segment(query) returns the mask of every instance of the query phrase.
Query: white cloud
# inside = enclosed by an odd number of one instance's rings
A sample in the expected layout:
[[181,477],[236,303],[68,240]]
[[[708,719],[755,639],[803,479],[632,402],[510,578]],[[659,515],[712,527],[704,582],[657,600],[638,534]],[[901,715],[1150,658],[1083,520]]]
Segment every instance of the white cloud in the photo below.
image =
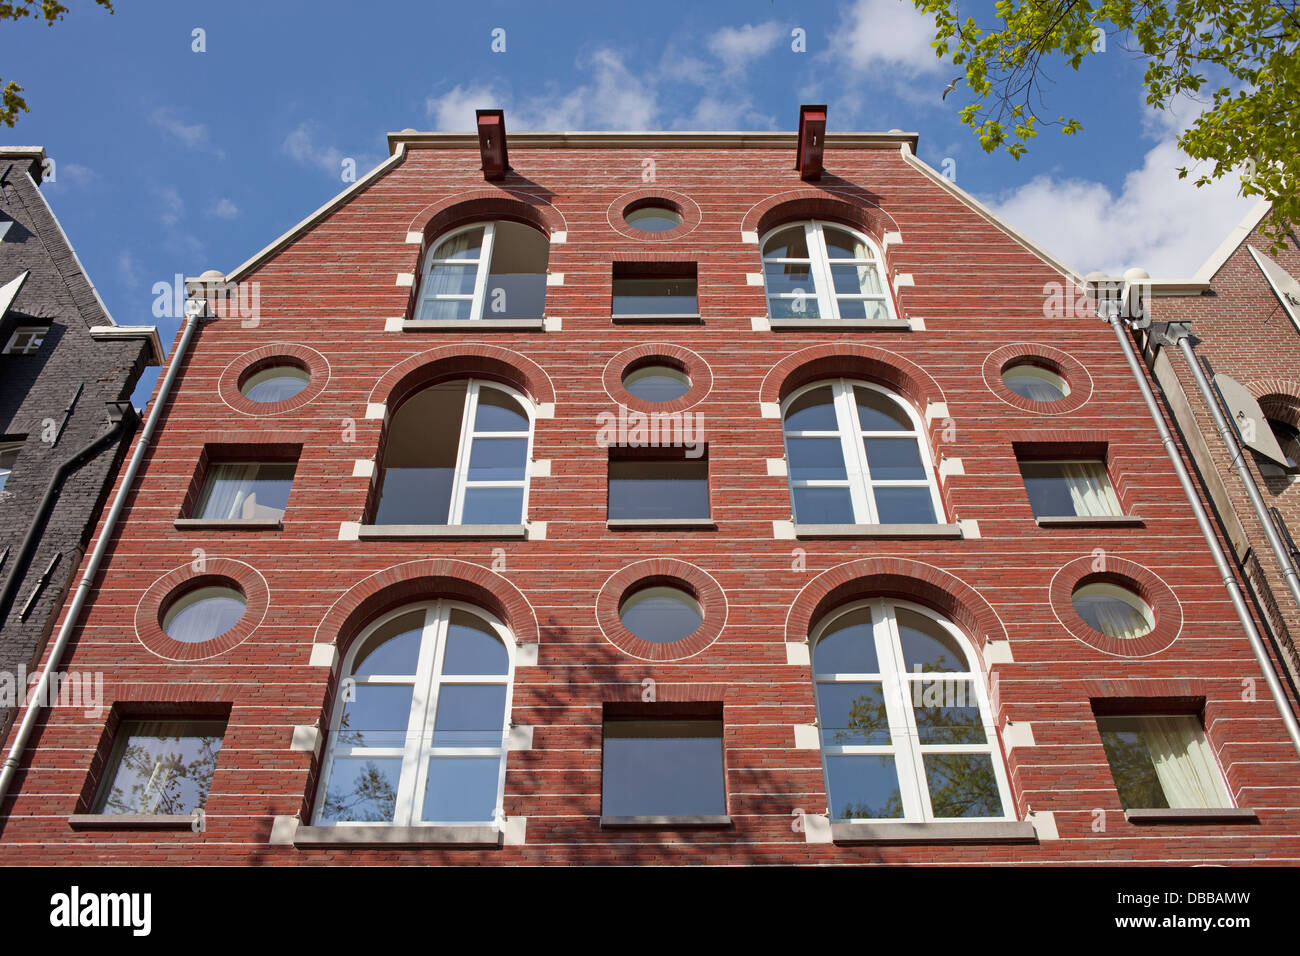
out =
[[[160,108],[151,115],[152,123],[187,148],[199,150],[209,148],[209,135],[207,127],[201,123],[185,123],[175,117],[173,111],[167,108]],[[212,149],[213,153],[218,156],[224,155],[220,149]]]
[[[461,87],[458,83],[453,89],[439,97],[426,98],[426,113],[436,131],[472,131],[475,127],[475,110],[480,109],[501,108],[505,98],[488,86]],[[509,126],[515,126],[514,117],[508,116]]]
[[729,71],[740,71],[748,67],[751,62],[768,53],[788,35],[786,29],[774,20],[755,25],[747,24],[738,27],[724,27],[710,36],[707,42],[708,47],[722,62]]
[[1118,275],[1126,268],[1139,265],[1156,278],[1189,278],[1251,208],[1256,200],[1238,195],[1239,179],[1227,177],[1201,189],[1194,186],[1195,170],[1185,180],[1179,180],[1175,169],[1190,162],[1169,137],[1147,152],[1141,167],[1130,172],[1117,193],[1100,183],[1084,179],[1038,176],[1018,188],[1004,192],[986,204],[1008,222],[1082,273],[1099,270]]
[[167,226],[174,226],[180,223],[184,215],[184,202],[178,190],[171,186],[157,188],[156,193],[160,202],[161,208],[159,216],[161,222]]
[[118,276],[123,285],[132,288],[138,287],[141,282],[138,265],[130,251],[124,250],[119,253],[117,263]]
[[231,199],[222,197],[216,200],[207,208],[207,214],[217,218],[229,220],[236,218],[239,213],[238,207]]
[[282,145],[283,153],[304,165],[314,167],[337,179],[342,187],[348,183],[342,178],[345,160],[351,160],[355,165],[356,179],[360,178],[380,162],[380,158],[367,154],[346,155],[340,148],[331,144],[323,144],[317,141],[317,124],[305,120],[289,133]]
[[942,63],[931,46],[936,31],[934,18],[918,12],[909,0],[857,0],[846,11],[831,37],[831,51],[841,64],[858,73],[886,69],[910,75],[936,73],[942,70]]

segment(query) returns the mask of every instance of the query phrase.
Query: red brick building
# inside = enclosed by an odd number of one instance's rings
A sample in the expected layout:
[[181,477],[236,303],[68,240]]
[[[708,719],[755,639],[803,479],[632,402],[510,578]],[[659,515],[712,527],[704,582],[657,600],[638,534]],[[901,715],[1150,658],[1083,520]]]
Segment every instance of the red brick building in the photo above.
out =
[[1101,863],[1288,862],[1300,856],[1300,763],[1113,333],[1093,315],[1044,306],[1070,300],[1083,278],[1022,238],[916,158],[911,133],[820,134],[814,111],[794,134],[513,134],[488,115],[475,135],[393,133],[389,161],[255,257],[201,290],[220,317],[202,321],[61,668],[105,674],[105,712],[62,706],[44,709],[3,806],[0,860],[6,863]]

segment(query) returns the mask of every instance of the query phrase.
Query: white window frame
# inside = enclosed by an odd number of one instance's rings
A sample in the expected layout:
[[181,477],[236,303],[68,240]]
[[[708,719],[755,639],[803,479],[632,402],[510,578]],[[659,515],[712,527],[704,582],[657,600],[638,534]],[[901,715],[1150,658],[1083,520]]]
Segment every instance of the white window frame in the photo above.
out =
[[[837,823],[923,822],[973,820],[1016,820],[1003,754],[992,715],[983,674],[974,663],[977,659],[966,636],[949,621],[921,605],[901,600],[875,598],[842,606],[824,616],[811,633],[813,681],[819,715],[821,684],[880,682],[892,742],[888,744],[827,744],[820,716],[818,722],[823,778],[828,794],[828,814],[832,812],[827,757],[848,755],[885,755],[894,756],[904,814],[902,818],[866,818],[832,819]],[[1002,805],[1003,814],[996,817],[934,817],[923,761],[924,754],[974,753],[990,755]],[[987,743],[983,744],[920,744],[912,700],[914,683],[936,679],[954,683],[965,681],[974,688]],[[835,620],[861,609],[869,609],[875,650],[880,668],[878,673],[821,673],[816,671],[816,646]],[[907,672],[895,612],[899,607],[930,618],[952,637],[966,657],[965,671]]]
[[[2,354],[11,355],[29,355],[36,354],[43,344],[44,339],[49,330],[48,327],[38,326],[19,326],[14,331],[4,349]],[[19,336],[25,334],[31,335],[28,341],[22,348],[16,347]]]
[[[847,487],[851,494],[855,524],[872,525],[881,524],[873,490],[877,487],[929,487],[936,524],[943,524],[946,515],[939,489],[924,422],[910,403],[889,389],[861,380],[838,378],[818,381],[797,389],[782,403],[781,418],[787,461],[790,461],[788,440],[792,438],[839,438],[847,476],[842,479],[795,479],[792,467],[787,470],[792,515],[796,515],[794,491],[798,487]],[[863,439],[873,437],[916,438],[927,477],[923,479],[872,479]],[[828,386],[832,388],[837,427],[835,431],[790,431],[785,425],[790,406],[806,392]],[[904,411],[912,425],[911,431],[864,431],[861,427],[854,395],[854,387],[865,388],[879,393]]]
[[[897,316],[881,250],[872,239],[860,231],[837,222],[812,220],[803,222],[787,222],[774,227],[761,238],[759,246],[765,295],[769,317],[771,313],[770,303],[772,299],[796,300],[801,298],[817,302],[819,318],[841,320],[838,304],[839,297],[871,302],[884,301],[888,320],[895,320]],[[872,251],[872,259],[833,259],[835,265],[875,266],[882,292],[880,296],[864,294],[836,296],[828,251],[823,229],[829,227],[849,233]],[[770,264],[776,265],[795,264],[808,264],[814,288],[810,293],[773,293],[767,289],[766,268]],[[804,228],[810,258],[768,257],[763,252],[769,240],[778,233],[801,224]]]
[[[371,747],[340,745],[337,726],[331,728],[313,818],[316,826],[488,826],[504,828],[504,789],[517,645],[505,624],[480,607],[460,601],[443,599],[406,605],[376,618],[353,642],[340,670],[341,678],[332,713],[335,724],[341,720],[350,686],[413,686],[411,709],[403,747]],[[481,821],[420,821],[431,757],[499,757],[498,781],[493,818]],[[402,758],[393,821],[330,821],[322,819],[334,760],[351,757]],[[489,685],[504,684],[506,689],[501,742],[497,747],[434,747],[432,742],[440,688],[449,684]],[[449,619],[453,610],[465,611],[489,626],[503,642],[509,658],[506,675],[442,675]],[[357,656],[375,632],[396,618],[422,610],[425,614],[416,674],[353,676]]]
[[[476,221],[449,231],[441,235],[431,244],[421,271],[421,287],[414,316],[419,318],[426,302],[435,301],[471,301],[469,320],[475,321],[484,319],[487,283],[494,253],[497,221]],[[438,265],[461,266],[477,266],[474,289],[472,293],[432,293],[429,281],[433,268]],[[433,255],[443,243],[459,235],[480,228],[484,229],[484,233],[478,259],[434,259]],[[548,263],[549,259],[549,239],[543,236],[548,245]],[[428,321],[449,321],[433,319]]]

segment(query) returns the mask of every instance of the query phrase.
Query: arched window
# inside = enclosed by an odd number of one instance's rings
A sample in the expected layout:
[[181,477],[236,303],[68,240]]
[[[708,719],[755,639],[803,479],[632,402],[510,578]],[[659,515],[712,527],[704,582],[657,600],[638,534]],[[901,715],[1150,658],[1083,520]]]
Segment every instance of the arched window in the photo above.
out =
[[795,521],[800,524],[937,524],[944,511],[934,478],[923,423],[911,405],[879,386],[842,379],[811,384],[793,393],[783,405],[785,445]]
[[881,320],[895,318],[894,308],[885,283],[881,257],[874,243],[864,234],[836,224],[813,221],[779,226],[765,237],[762,244],[763,271],[770,319],[804,318]]
[[441,236],[432,246],[424,264],[423,275],[415,318],[421,320],[537,319],[543,318],[549,245],[548,238],[530,226],[508,221],[497,221],[463,226]]
[[412,396],[399,407],[390,424],[383,456],[375,523],[420,525],[521,524],[525,513],[532,430],[531,403],[508,386],[476,380],[459,380],[434,385]]
[[1013,819],[1010,794],[983,681],[965,637],[952,624],[920,606],[900,601],[877,599],[848,605],[826,616],[812,631],[812,665],[826,784],[832,820],[855,819],[921,821],[958,818]]
[[402,608],[380,617],[355,641],[344,661],[315,814],[316,825],[371,823],[403,826],[501,824],[506,752],[505,737],[513,677],[513,638],[502,624],[478,608],[455,601],[441,600]]

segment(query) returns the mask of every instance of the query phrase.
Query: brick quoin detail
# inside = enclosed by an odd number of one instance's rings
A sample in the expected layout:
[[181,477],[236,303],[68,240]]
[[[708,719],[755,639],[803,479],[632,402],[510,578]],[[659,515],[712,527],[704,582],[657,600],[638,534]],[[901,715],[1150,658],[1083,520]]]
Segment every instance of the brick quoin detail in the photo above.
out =
[[[1093,393],[1093,381],[1084,365],[1064,351],[1035,343],[1017,343],[993,350],[984,361],[982,370],[985,383],[998,398],[1017,409],[1044,415],[1060,415],[1075,411],[1087,404]],[[1057,401],[1041,402],[1024,398],[1011,391],[1002,380],[1002,371],[1020,359],[1056,373],[1066,380],[1070,388],[1070,393]]]
[[[270,592],[264,577],[253,567],[241,561],[218,557],[203,557],[177,568],[158,579],[149,587],[137,606],[135,618],[136,634],[145,647],[157,655],[173,661],[196,661],[218,656],[243,643],[264,620],[270,604]],[[195,590],[209,586],[235,587],[246,599],[245,613],[232,628],[213,640],[195,643],[176,641],[163,631],[161,621],[171,604]]]
[[[1052,608],[1064,628],[1079,641],[1095,649],[1114,656],[1130,658],[1147,657],[1161,652],[1174,643],[1182,629],[1183,617],[1181,605],[1167,583],[1153,572],[1137,563],[1109,554],[1104,554],[1104,571],[1094,570],[1094,564],[1098,559],[1091,555],[1078,558],[1060,568],[1051,582],[1049,598]],[[1108,583],[1129,589],[1145,600],[1153,612],[1154,628],[1148,634],[1129,640],[1115,638],[1093,629],[1080,618],[1073,608],[1072,595],[1079,587],[1092,583]]]
[[[713,380],[711,371],[706,361],[696,352],[679,346],[662,343],[647,343],[624,350],[611,358],[604,369],[603,384],[612,401],[631,409],[647,413],[670,413],[684,410],[700,402],[711,390]],[[685,373],[690,378],[690,388],[686,394],[677,399],[664,402],[647,402],[629,393],[622,383],[624,375],[642,367],[656,364],[667,365]]]
[[[615,573],[602,586],[596,600],[596,616],[600,629],[610,642],[626,653],[646,661],[675,661],[694,656],[710,646],[722,632],[727,618],[727,600],[721,588],[713,577],[694,565],[673,559],[657,558],[631,565]],[[650,586],[676,586],[697,599],[703,613],[703,621],[696,631],[680,641],[666,644],[647,641],[630,632],[621,622],[619,612],[622,601],[636,591]]]
[[[699,207],[689,196],[670,190],[651,187],[632,191],[616,198],[608,207],[607,219],[611,228],[622,236],[632,239],[654,243],[667,242],[683,238],[695,230],[702,220]],[[638,230],[625,221],[625,215],[637,209],[654,205],[668,206],[682,217],[682,223],[672,229],[655,233]]]

